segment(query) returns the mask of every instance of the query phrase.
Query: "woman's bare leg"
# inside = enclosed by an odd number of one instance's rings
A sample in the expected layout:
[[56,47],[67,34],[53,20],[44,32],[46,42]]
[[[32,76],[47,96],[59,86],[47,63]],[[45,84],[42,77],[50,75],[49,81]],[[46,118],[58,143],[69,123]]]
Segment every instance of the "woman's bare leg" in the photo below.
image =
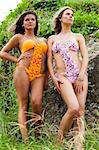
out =
[[86,75],[85,78],[83,82],[83,91],[79,94],[77,94],[77,98],[80,106],[80,111],[79,109],[80,116],[83,120],[84,118],[85,108],[86,98],[88,90],[88,79]]
[[63,134],[69,130],[72,124],[73,120],[73,119],[76,115],[76,117],[80,114],[78,113],[79,111],[79,104],[76,96],[74,92],[73,86],[72,85],[65,77],[61,76],[60,77],[63,82],[63,84],[60,84],[61,91],[61,95],[64,101],[67,105],[68,109],[64,116],[63,117],[60,123],[59,129],[58,132],[58,138],[62,140],[63,136]]
[[41,77],[37,78],[31,82],[31,97],[32,111],[34,113],[41,114],[42,110],[42,98],[43,94],[44,82],[44,77]]
[[[88,91],[88,79],[86,75],[83,82],[83,91],[81,93],[77,94],[77,98],[80,106],[80,108],[79,112],[80,116],[77,121],[78,128],[78,132],[77,133],[78,139],[76,143],[77,147],[77,150],[81,149],[83,147],[84,135],[85,128],[84,123],[85,125],[84,120],[85,106],[87,93]],[[78,141],[79,139],[79,143]]]
[[33,120],[35,123],[36,128],[35,133],[35,135],[38,139],[39,135],[39,130],[41,126],[42,122],[41,114],[42,110],[42,99],[43,95],[44,81],[44,77],[40,77],[32,81],[31,86],[31,98],[32,112],[33,112],[32,116]]
[[27,126],[27,122],[26,124],[27,120],[27,107],[28,103],[29,87],[29,82],[28,75],[26,73],[25,68],[21,67],[17,67],[14,73],[14,82],[15,86],[18,99],[19,108],[18,119],[19,126],[22,136],[23,139],[25,143],[26,143],[28,139]]

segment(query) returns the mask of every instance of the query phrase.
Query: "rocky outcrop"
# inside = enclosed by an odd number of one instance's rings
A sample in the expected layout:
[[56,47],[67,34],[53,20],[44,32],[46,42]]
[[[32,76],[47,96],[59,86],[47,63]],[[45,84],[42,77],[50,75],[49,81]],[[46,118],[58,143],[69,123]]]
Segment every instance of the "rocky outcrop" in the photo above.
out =
[[89,84],[89,88],[88,97],[92,103],[94,100],[94,102],[98,102],[99,104],[99,41],[98,39],[94,39],[92,37],[87,45],[89,54],[89,65],[88,70]]
[[86,118],[89,122],[93,123],[91,122],[95,121],[97,122],[99,118],[99,39],[96,39],[91,36],[89,39],[89,42],[87,44],[89,56],[89,60],[88,75],[89,82],[88,91],[88,96],[86,106]]
[[[86,120],[89,122],[97,121],[99,115],[98,111],[99,107],[98,103],[99,105],[99,40],[93,37],[92,37],[93,35],[87,38],[87,45],[89,56],[89,63],[88,72],[89,84],[87,100],[86,105]],[[55,125],[59,124],[60,118],[62,117],[66,110],[66,107],[61,97],[55,89],[53,84],[50,78],[49,80],[49,84],[50,88],[44,93],[44,109],[43,109],[45,113],[45,119],[51,123],[54,123]],[[45,106],[46,103],[46,108]]]

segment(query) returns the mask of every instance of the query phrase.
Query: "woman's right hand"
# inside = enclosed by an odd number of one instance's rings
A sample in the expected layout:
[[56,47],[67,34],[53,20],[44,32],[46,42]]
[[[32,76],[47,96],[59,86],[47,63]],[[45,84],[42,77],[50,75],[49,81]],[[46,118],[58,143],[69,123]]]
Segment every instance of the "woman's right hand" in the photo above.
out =
[[60,93],[60,84],[63,84],[62,80],[57,77],[53,77],[53,81],[57,91]]

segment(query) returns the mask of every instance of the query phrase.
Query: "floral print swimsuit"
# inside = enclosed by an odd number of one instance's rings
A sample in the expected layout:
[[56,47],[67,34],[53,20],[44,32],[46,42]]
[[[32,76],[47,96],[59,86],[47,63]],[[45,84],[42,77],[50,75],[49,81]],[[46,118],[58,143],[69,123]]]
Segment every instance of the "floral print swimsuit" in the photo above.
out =
[[72,83],[74,83],[77,78],[79,74],[79,70],[80,71],[78,66],[74,61],[70,53],[70,50],[76,52],[80,51],[79,50],[79,46],[73,41],[69,40],[68,42],[64,44],[65,43],[59,42],[55,42],[52,47],[53,54],[54,53],[59,53],[62,57],[63,61],[65,65],[65,72],[59,73],[59,74],[63,75]]

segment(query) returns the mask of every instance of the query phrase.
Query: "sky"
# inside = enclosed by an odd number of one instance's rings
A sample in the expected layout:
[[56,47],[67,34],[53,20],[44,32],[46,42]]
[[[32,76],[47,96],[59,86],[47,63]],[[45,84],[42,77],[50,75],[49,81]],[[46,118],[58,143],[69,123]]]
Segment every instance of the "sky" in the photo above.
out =
[[22,1],[20,0],[0,0],[0,24],[10,12],[10,10],[12,10],[16,8],[18,3]]

